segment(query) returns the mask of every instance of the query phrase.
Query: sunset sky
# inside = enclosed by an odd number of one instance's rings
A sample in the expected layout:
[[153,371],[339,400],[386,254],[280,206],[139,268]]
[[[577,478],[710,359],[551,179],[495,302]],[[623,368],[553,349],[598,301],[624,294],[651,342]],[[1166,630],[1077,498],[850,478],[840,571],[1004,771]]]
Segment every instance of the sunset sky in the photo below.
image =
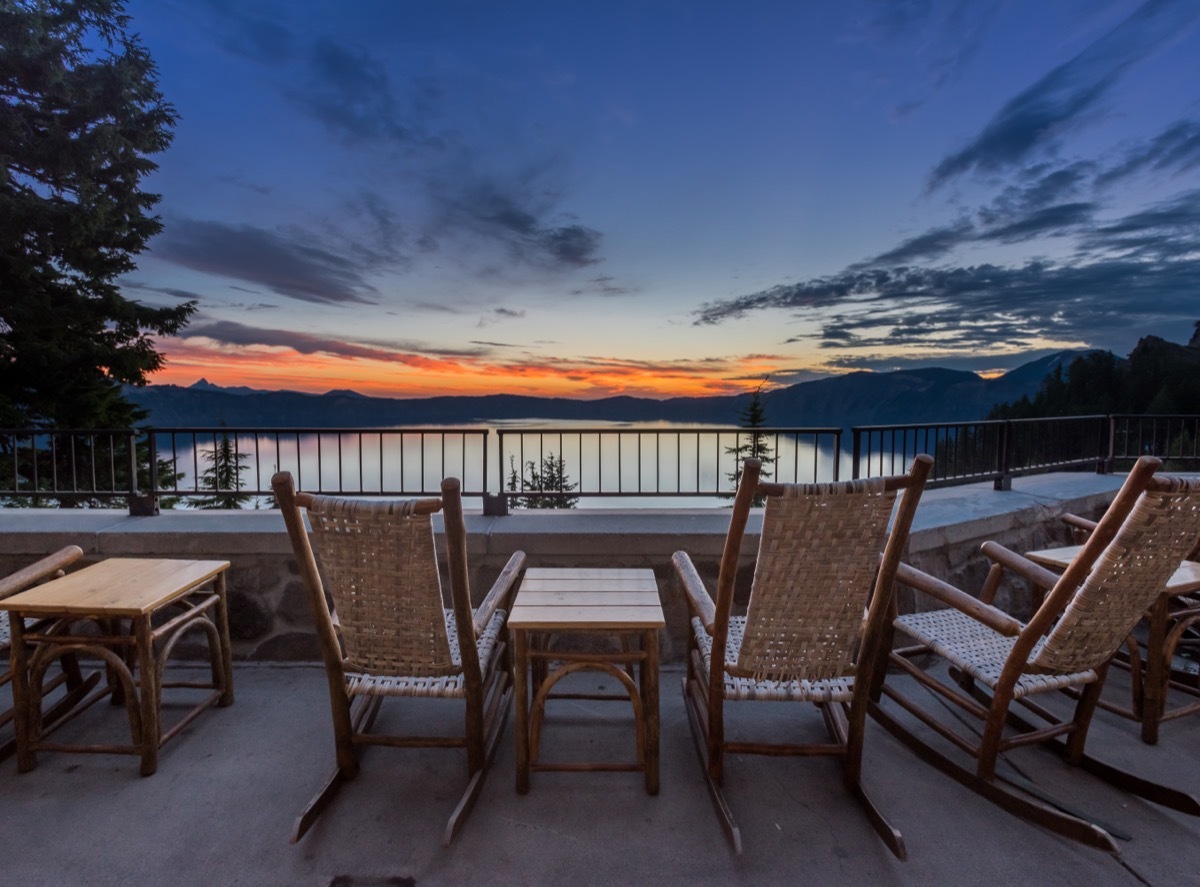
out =
[[188,385],[203,377],[216,384],[398,396],[506,392],[576,397],[716,394],[851,370],[937,365],[993,372],[1061,348],[1101,347],[1124,354],[1146,333],[1186,342],[1200,309],[1200,2],[1081,0],[811,2],[388,0],[131,0],[127,12],[160,67],[160,87],[180,114],[175,139],[145,187],[160,194],[163,230],[122,283],[125,296],[158,306],[196,299],[199,310],[181,337],[158,340],[169,363],[151,381]]

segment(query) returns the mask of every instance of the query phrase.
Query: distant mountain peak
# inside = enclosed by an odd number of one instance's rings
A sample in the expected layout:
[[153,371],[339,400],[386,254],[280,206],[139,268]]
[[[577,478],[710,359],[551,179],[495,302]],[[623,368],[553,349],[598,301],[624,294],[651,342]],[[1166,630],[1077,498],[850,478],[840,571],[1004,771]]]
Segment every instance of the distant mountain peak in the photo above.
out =
[[367,396],[351,389],[335,389],[326,392],[325,396],[334,397],[343,397],[364,398]]

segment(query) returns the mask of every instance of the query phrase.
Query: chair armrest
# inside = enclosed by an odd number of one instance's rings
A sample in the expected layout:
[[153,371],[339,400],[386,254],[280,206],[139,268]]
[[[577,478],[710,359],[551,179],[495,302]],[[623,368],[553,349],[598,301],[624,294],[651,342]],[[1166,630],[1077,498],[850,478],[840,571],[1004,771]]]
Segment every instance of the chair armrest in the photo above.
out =
[[904,563],[900,563],[895,580],[920,591],[964,613],[1005,636],[1014,637],[1020,634],[1023,624],[1003,611],[976,598],[935,577],[914,568]]
[[473,626],[476,638],[481,636],[498,608],[503,604],[508,610],[516,581],[524,568],[526,557],[524,551],[515,551],[497,578],[485,599],[475,611],[473,618]]
[[1053,589],[1061,578],[1058,574],[995,542],[987,541],[981,547],[981,552],[990,560],[1015,573],[1043,590]]
[[707,633],[712,636],[716,612],[715,605],[689,555],[683,551],[677,551],[671,557],[686,597],[690,613],[700,619]]
[[1070,513],[1066,513],[1061,516],[1062,521],[1069,526],[1073,528],[1090,532],[1094,530],[1098,524],[1098,522]]
[[1061,516],[1062,521],[1071,528],[1073,538],[1076,543],[1081,543],[1085,542],[1087,538],[1096,528],[1098,522],[1070,513],[1066,513]]
[[14,573],[0,579],[0,600],[24,590],[40,582],[61,574],[65,567],[73,563],[83,556],[83,550],[79,546],[71,545],[63,548]]

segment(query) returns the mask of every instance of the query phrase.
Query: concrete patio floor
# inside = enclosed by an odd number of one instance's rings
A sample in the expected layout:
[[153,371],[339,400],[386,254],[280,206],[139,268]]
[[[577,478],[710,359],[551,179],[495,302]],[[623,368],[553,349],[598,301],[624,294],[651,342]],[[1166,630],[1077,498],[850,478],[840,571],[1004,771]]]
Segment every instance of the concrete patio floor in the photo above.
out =
[[[679,690],[681,671],[667,667],[662,674],[662,791],[656,798],[646,795],[640,773],[534,773],[529,795],[516,795],[512,719],[474,811],[450,849],[440,846],[443,827],[466,781],[462,751],[369,749],[362,769],[299,845],[287,843],[293,820],[317,789],[333,758],[324,674],[318,667],[246,665],[236,667],[236,704],[205,713],[162,750],[157,775],[141,778],[136,757],[42,753],[35,771],[19,775],[11,758],[0,767],[0,844],[8,849],[0,882],[7,884],[104,885],[299,885],[801,883],[824,884],[1193,884],[1200,859],[1200,820],[1158,808],[1069,767],[1044,749],[1023,750],[1009,757],[1043,788],[1130,835],[1119,859],[1057,837],[1003,812],[921,762],[874,723],[869,725],[864,782],[881,810],[905,835],[910,859],[894,860],[843,786],[833,760],[732,756],[727,766],[726,796],[741,826],[745,853],[735,857],[724,837],[701,776]],[[1142,745],[1135,724],[1100,712],[1093,727],[1089,750],[1143,775],[1200,795],[1200,717],[1169,722],[1157,747]],[[618,703],[553,702],[545,735],[548,755],[630,755],[633,743],[626,707]],[[762,738],[785,727],[823,733],[817,713],[809,707],[751,704],[730,713],[729,722],[740,734]],[[457,728],[460,709],[423,701],[414,709],[386,703],[379,725],[408,717]],[[126,729],[122,710],[100,703],[63,730],[91,735]],[[1106,692],[1121,699],[1129,679],[1115,669]],[[603,675],[578,675],[576,679],[603,685]]]

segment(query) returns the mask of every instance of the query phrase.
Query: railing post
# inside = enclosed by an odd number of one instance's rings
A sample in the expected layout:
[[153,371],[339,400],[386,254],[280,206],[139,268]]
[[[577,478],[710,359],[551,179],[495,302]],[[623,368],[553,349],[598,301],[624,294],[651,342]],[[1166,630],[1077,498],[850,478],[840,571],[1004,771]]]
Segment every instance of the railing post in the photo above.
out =
[[159,514],[158,502],[155,493],[155,483],[154,472],[155,462],[152,445],[148,447],[150,463],[151,478],[150,482],[151,488],[150,493],[143,495],[138,491],[137,476],[138,463],[137,456],[137,430],[132,428],[129,432],[130,466],[130,481],[129,512],[130,516],[153,516]]
[[998,474],[994,481],[994,490],[999,491],[1011,490],[1012,478],[1010,472],[1010,445],[1012,425],[1011,420],[1005,420],[1000,427],[1000,439],[998,453]]
[[861,447],[861,430],[857,427],[851,428],[852,438],[852,480],[856,480],[860,478]]
[[1108,418],[1109,429],[1108,440],[1107,456],[1102,473],[1108,474],[1113,472],[1115,461],[1117,422],[1117,416],[1110,414]]

